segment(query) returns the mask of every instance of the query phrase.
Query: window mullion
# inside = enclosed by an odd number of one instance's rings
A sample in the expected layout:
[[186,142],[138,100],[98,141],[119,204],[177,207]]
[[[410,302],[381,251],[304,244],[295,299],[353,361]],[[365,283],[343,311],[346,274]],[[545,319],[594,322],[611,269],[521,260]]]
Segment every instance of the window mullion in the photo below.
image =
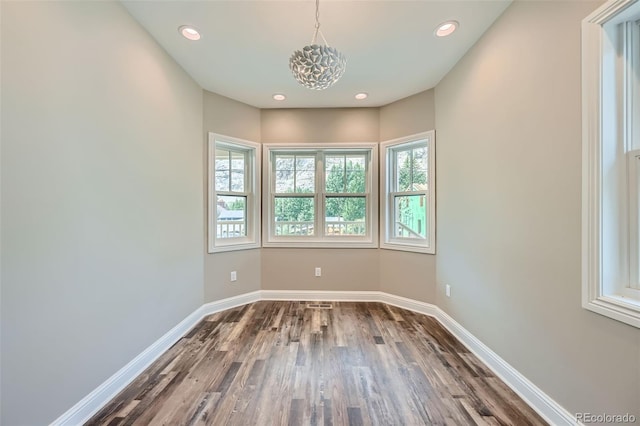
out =
[[414,149],[412,148],[409,152],[409,188],[412,189],[414,188],[414,178],[413,174],[414,158]]
[[635,22],[631,23],[630,37],[629,44],[630,44],[629,48],[633,70],[636,71],[631,73],[633,77],[632,81],[629,82],[630,85],[628,93],[632,93],[630,117],[631,117],[633,121],[630,125],[631,129],[631,142],[633,146],[633,149],[640,149],[640,77],[640,46],[640,20]]
[[[275,210],[276,202],[276,196],[275,192],[272,192],[270,197],[269,226],[270,227],[269,232],[270,234],[275,235],[276,233],[276,214]],[[275,183],[275,178],[274,181]]]
[[297,192],[297,155],[293,155],[293,192]]
[[316,153],[316,197],[315,195],[316,215],[315,221],[318,232],[316,233],[316,237],[325,238],[325,214],[324,214],[326,206],[325,185],[325,158],[323,150]]
[[393,175],[391,176],[392,184],[392,189],[394,192],[398,190],[398,175],[399,169],[397,156],[398,152],[394,150],[393,153]]
[[245,193],[251,192],[256,189],[251,189],[253,186],[253,177],[251,171],[253,164],[252,160],[246,151],[243,152],[244,158],[244,188]]
[[230,150],[228,150],[228,165],[229,171],[228,188],[229,192],[231,192],[232,184],[233,171],[232,160],[232,151]]
[[640,160],[640,151],[633,151],[628,153],[628,189],[629,193],[628,197],[629,203],[628,209],[629,213],[629,234],[630,238],[629,245],[629,265],[630,269],[629,280],[629,287],[634,288],[639,288],[640,276],[640,238],[638,226],[639,203],[638,196],[639,170],[638,163]]
[[345,156],[344,154],[342,164],[343,162],[343,192],[346,192],[347,190],[347,173],[346,154]]
[[[621,70],[621,86],[620,90],[621,96],[621,103],[620,107],[623,112],[622,117],[622,126],[624,137],[625,151],[629,151],[633,149],[632,138],[634,117],[632,116],[633,110],[633,103],[635,96],[632,92],[634,79],[634,65],[633,56],[634,40],[634,27],[636,26],[634,22],[623,22],[620,28],[621,33],[619,49],[620,49],[619,56],[623,58]],[[623,60],[628,58],[632,60]]]

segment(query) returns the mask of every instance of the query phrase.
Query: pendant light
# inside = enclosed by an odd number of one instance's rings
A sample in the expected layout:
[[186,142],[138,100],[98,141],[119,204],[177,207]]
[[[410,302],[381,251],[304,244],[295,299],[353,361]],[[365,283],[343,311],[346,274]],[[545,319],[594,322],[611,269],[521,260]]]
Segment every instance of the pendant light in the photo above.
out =
[[[323,90],[329,88],[338,81],[345,71],[346,63],[346,59],[344,55],[336,49],[329,46],[320,28],[319,15],[319,0],[316,0],[315,31],[310,45],[305,46],[300,50],[295,51],[290,58],[289,63],[290,68],[294,76],[298,82],[309,89],[318,90]],[[316,44],[318,34],[320,34],[324,44]]]

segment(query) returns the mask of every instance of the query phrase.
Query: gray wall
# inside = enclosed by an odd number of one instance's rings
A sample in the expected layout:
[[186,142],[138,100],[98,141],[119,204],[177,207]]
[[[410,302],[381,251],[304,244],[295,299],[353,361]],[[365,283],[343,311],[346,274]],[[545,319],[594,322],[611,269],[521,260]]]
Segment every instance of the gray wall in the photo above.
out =
[[[380,254],[380,265],[379,270],[381,291],[430,303],[435,303],[436,284],[435,255],[381,249]],[[385,141],[435,129],[435,115],[434,90],[432,89],[417,94],[380,108],[380,140]],[[436,164],[438,142],[436,133]]]
[[379,142],[379,108],[311,108],[309,109],[267,109],[261,110],[262,143],[326,143],[349,142]]
[[[305,290],[328,291],[379,291],[379,279],[377,265],[379,261],[379,249],[336,249],[262,248],[262,271],[263,281],[262,288],[266,290]],[[322,277],[314,277],[314,267],[322,267]]]
[[[205,234],[203,250],[205,256],[204,299],[205,303],[254,291],[259,290],[261,286],[261,249],[246,250],[208,254],[206,244],[206,232]],[[256,108],[205,90],[204,95],[204,132],[203,153],[205,174],[203,199],[207,201],[207,155],[208,133],[212,132],[260,143],[260,110]],[[237,271],[237,281],[230,282],[230,271]],[[205,202],[205,231],[207,226],[206,221],[207,208]]]
[[203,261],[202,136],[202,91],[117,2],[2,2],[1,40],[2,56],[2,157],[1,161],[2,221],[1,323],[2,331],[2,425],[44,425],[54,420],[202,304]]
[[[518,2],[514,2],[436,88],[436,122],[438,141],[438,251],[437,258],[438,305],[570,412],[632,413],[640,417],[640,330],[581,308],[581,150],[580,21],[599,5],[587,2]],[[452,285],[452,298],[444,297],[443,284]]]
[[431,89],[419,93],[387,105],[380,108],[380,141],[385,141],[407,136],[418,133],[435,129],[435,90]]
[[[377,271],[379,260],[379,249],[311,249],[262,248],[262,288],[269,290],[309,290],[378,291],[380,286]],[[261,111],[262,143],[302,143],[371,142],[377,142],[379,138],[379,108],[352,108],[350,109],[278,109]],[[316,266],[322,267],[323,276],[318,278],[314,277],[314,270]]]

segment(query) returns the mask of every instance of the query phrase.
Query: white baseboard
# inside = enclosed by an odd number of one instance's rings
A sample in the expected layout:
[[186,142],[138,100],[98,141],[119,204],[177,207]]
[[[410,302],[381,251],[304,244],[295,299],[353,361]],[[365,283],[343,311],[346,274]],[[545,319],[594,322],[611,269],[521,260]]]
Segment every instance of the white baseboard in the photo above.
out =
[[54,426],[69,426],[82,424],[88,420],[140,374],[154,361],[183,336],[205,316],[231,308],[262,300],[348,301],[380,302],[434,317],[475,355],[481,360],[502,380],[548,422],[553,425],[570,426],[578,424],[571,414],[536,386],[437,306],[430,304],[378,291],[306,291],[260,290],[221,300],[203,305],[177,325],[101,385],[53,422]]
[[380,295],[380,301],[387,304],[409,310],[419,313],[438,318],[439,307],[425,302],[416,301],[416,300],[381,292]]
[[439,322],[470,350],[478,358],[492,370],[494,374],[504,382],[533,409],[551,425],[559,425],[574,426],[578,424],[574,416],[509,364],[441,309],[435,308],[439,311],[436,317]]
[[86,422],[138,376],[157,359],[207,315],[260,300],[260,291],[255,291],[203,305],[170,330],[107,380],[50,424],[54,426],[74,426],[81,425]]
[[261,300],[280,300],[303,301],[341,301],[364,302],[380,301],[380,296],[381,292],[377,291],[325,291],[305,290],[299,291],[277,290],[261,290]]
[[246,293],[232,297],[213,302],[207,303],[200,308],[203,310],[203,317],[211,314],[229,309],[251,303],[261,300],[261,291],[257,290],[249,293]]

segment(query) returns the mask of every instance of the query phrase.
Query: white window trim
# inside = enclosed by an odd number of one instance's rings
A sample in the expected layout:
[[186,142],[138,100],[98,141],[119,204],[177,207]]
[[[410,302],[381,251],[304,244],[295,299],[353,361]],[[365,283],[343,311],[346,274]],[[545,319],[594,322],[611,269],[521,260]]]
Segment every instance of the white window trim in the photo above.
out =
[[612,81],[612,74],[624,79],[624,70],[616,62],[618,44],[607,27],[629,20],[633,7],[638,7],[638,0],[610,0],[582,21],[582,116],[583,147],[582,162],[583,166],[582,205],[582,304],[584,308],[636,327],[640,327],[640,300],[625,294],[624,288],[629,286],[629,241],[624,241],[629,234],[629,219],[628,215],[626,179],[622,179],[614,186],[603,174],[604,169],[619,141],[623,137],[628,151],[630,132],[620,132],[633,117],[629,100],[624,97],[624,91],[618,91]]
[[[261,174],[261,152],[259,143],[210,132],[208,136],[208,209],[207,219],[208,233],[208,253],[215,253],[260,248],[261,202],[260,180]],[[245,238],[221,239],[216,238],[216,226],[217,206],[215,186],[215,159],[216,143],[230,148],[241,149],[249,152],[249,161],[246,165],[248,175],[247,202],[247,216],[246,220],[247,234]]]
[[[381,239],[380,247],[384,249],[407,251],[431,254],[436,254],[436,211],[435,204],[436,198],[435,145],[435,131],[431,130],[405,137],[387,141],[381,143],[381,182],[380,231]],[[429,206],[427,224],[429,231],[429,238],[424,241],[402,241],[392,237],[391,221],[393,220],[393,204],[390,198],[391,181],[394,177],[393,170],[390,170],[392,160],[390,155],[393,149],[401,145],[407,145],[427,139],[429,158],[428,183],[429,181],[428,202]]]
[[[264,198],[263,203],[263,247],[289,247],[312,248],[378,248],[378,143],[326,143],[324,144],[263,144],[263,168],[264,172],[263,185]],[[365,236],[323,237],[319,236],[307,237],[276,237],[273,233],[272,201],[273,203],[272,182],[273,169],[271,162],[271,151],[286,151],[331,151],[366,150],[370,151],[368,168],[369,172],[367,181],[368,189],[368,214],[367,232]],[[320,218],[320,225],[324,226],[323,207],[316,201],[316,217]],[[316,185],[317,191],[322,191],[324,187],[324,182],[320,182],[316,178]],[[315,192],[317,198],[320,192]]]
[[630,288],[623,289],[623,295],[640,300],[640,230],[638,226],[640,215],[640,200],[638,196],[640,189],[640,149],[627,152],[627,155],[629,204],[628,208],[629,218],[629,231],[630,239],[629,250],[630,254],[629,273],[629,278]]

